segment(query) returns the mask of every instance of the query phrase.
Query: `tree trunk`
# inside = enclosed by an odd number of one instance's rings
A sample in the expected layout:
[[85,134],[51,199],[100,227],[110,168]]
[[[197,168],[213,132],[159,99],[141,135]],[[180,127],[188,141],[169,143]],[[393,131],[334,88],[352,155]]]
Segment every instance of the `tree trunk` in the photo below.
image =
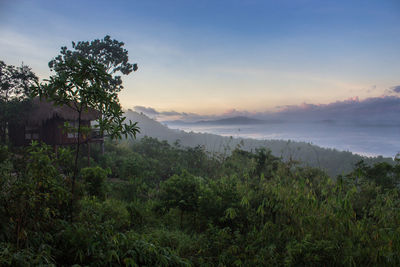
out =
[[90,167],[90,143],[89,140],[87,143],[88,147],[88,153],[87,157],[88,161],[88,167]]
[[182,210],[181,209],[180,218],[180,229],[182,229],[183,213],[185,212]]
[[3,144],[7,143],[6,142],[6,139],[7,125],[5,121],[1,123],[0,132],[0,140],[1,138],[0,142]]
[[81,122],[82,106],[78,111],[78,121],[77,140],[76,149],[74,165],[74,170],[72,179],[71,190],[71,194],[70,213],[70,219],[72,222],[73,218],[74,207],[75,193],[75,183],[78,173],[78,162],[80,147],[81,124]]

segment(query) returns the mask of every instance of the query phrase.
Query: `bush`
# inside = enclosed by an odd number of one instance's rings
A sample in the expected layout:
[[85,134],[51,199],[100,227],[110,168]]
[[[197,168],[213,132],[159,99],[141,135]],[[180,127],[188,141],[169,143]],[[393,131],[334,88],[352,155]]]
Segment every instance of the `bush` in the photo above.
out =
[[101,167],[95,166],[97,167],[91,167],[83,168],[81,171],[81,176],[85,184],[85,187],[90,196],[95,196],[101,199],[104,199],[107,191],[106,183],[107,175],[108,175],[110,171],[108,170],[102,169]]
[[130,223],[130,215],[128,211],[124,202],[117,200],[113,199],[109,199],[102,201],[94,197],[86,197],[80,201],[80,208],[81,210],[78,217],[78,221],[84,223],[88,225],[96,225],[105,224],[110,225],[112,229],[120,231],[129,229]]

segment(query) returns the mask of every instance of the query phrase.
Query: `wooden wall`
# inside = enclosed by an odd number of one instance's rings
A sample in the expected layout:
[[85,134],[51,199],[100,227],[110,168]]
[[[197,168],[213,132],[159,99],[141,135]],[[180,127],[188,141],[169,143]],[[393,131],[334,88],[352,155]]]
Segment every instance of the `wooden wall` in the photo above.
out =
[[[9,130],[9,136],[12,143],[16,146],[25,146],[30,144],[32,140],[42,141],[49,145],[69,145],[76,144],[79,138],[75,137],[69,137],[67,132],[64,126],[65,120],[58,118],[54,118],[47,121],[38,127],[38,134],[37,139],[27,139],[25,135],[27,129],[32,127],[21,125],[10,125]],[[82,121],[82,126],[90,126],[90,121]],[[81,143],[85,142],[85,136],[81,135]]]

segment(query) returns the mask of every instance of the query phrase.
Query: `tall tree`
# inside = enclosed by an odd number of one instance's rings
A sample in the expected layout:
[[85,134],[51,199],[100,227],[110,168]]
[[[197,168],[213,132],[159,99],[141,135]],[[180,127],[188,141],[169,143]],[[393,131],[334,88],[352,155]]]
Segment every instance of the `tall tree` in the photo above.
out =
[[[60,54],[49,62],[49,68],[57,73],[62,73],[69,72],[74,62],[79,62],[83,63],[83,60],[88,60],[86,64],[90,62],[102,65],[103,78],[102,87],[103,95],[97,99],[97,104],[90,103],[88,106],[96,109],[102,112],[102,118],[99,120],[100,130],[113,138],[120,137],[121,133],[125,134],[130,132],[124,130],[125,124],[123,123],[125,119],[120,111],[120,114],[114,112],[118,110],[118,107],[114,107],[106,104],[108,102],[118,106],[121,112],[117,93],[123,89],[122,80],[119,74],[128,75],[133,71],[137,71],[138,67],[136,63],[133,64],[129,63],[128,52],[124,47],[124,43],[116,40],[107,35],[102,39],[96,39],[92,41],[86,41],[72,42],[72,51],[65,46],[61,47]],[[86,104],[80,97],[76,97],[76,93],[73,93],[74,96],[56,93],[64,98],[68,97],[68,102],[74,101],[78,103]],[[110,101],[98,101],[105,96],[104,94],[108,95]],[[134,135],[138,130],[136,127],[136,131],[131,131]],[[117,118],[123,120],[119,122]]]
[[139,129],[136,124],[130,121],[126,123],[121,106],[119,102],[118,93],[123,88],[121,77],[117,75],[119,72],[126,75],[137,69],[137,65],[128,63],[128,52],[123,47],[124,43],[113,40],[108,35],[103,39],[90,42],[80,42],[76,43],[72,42],[72,51],[66,47],[62,47],[59,55],[49,62],[50,69],[55,72],[46,82],[35,87],[34,94],[52,101],[57,105],[66,105],[78,113],[77,136],[77,140],[74,169],[72,181],[72,194],[74,194],[75,182],[78,172],[78,158],[81,142],[81,134],[86,130],[82,126],[82,114],[89,109],[94,109],[101,112],[101,116],[98,120],[98,126],[101,131],[112,138],[120,138],[124,135],[126,136],[135,136]]
[[2,61],[0,61],[0,142],[5,144],[9,121],[16,121],[23,110],[24,103],[29,97],[29,93],[30,87],[38,81],[37,77],[28,66],[22,64],[21,67],[17,67],[9,65]]
[[126,76],[132,72],[138,69],[137,63],[133,64],[129,63],[128,52],[124,47],[123,49],[124,43],[116,40],[112,40],[110,36],[108,35],[102,39],[98,39],[91,41],[86,41],[72,42],[72,50],[69,50],[66,46],[62,47],[59,55],[49,62],[50,69],[57,71],[64,68],[64,62],[70,59],[81,57],[95,61],[105,66],[106,72],[112,75],[110,78],[110,86],[115,90],[119,90],[123,89],[121,76],[115,74],[120,73]]
[[161,183],[159,196],[161,202],[168,210],[172,208],[178,208],[180,211],[180,226],[182,229],[182,225],[184,213],[197,211],[199,203],[200,188],[200,184],[198,179],[184,170],[181,175],[174,175],[167,180]]

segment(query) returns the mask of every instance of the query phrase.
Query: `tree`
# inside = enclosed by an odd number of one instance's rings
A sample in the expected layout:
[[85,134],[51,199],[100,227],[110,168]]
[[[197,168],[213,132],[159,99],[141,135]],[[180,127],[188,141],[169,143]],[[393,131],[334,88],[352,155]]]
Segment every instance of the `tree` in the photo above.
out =
[[198,199],[200,192],[200,185],[198,179],[190,174],[186,171],[183,171],[181,175],[174,175],[170,178],[162,183],[161,184],[159,197],[164,207],[166,207],[168,210],[172,208],[178,208],[180,211],[180,226],[182,229],[182,222],[183,216],[185,212],[195,212],[198,208]]
[[0,61],[0,142],[5,144],[9,121],[16,121],[16,120],[24,110],[23,107],[24,107],[29,96],[30,87],[38,80],[37,76],[33,73],[29,67],[25,65],[21,65],[21,67],[17,67],[10,65],[6,65],[4,61]]
[[128,53],[123,47],[124,43],[112,40],[107,36],[103,39],[90,42],[78,42],[78,44],[72,43],[73,50],[62,47],[59,55],[49,62],[50,69],[55,72],[45,83],[40,84],[33,89],[33,94],[44,98],[51,101],[56,105],[66,105],[78,113],[77,134],[77,141],[73,175],[72,180],[72,195],[74,195],[75,182],[78,172],[78,158],[81,142],[81,134],[89,130],[82,126],[81,118],[83,113],[89,109],[94,109],[101,112],[101,116],[98,120],[98,126],[101,132],[112,138],[118,138],[131,136],[135,137],[139,129],[136,124],[131,122],[125,123],[125,118],[118,97],[118,93],[123,88],[121,77],[115,74],[119,72],[126,75],[133,71],[137,70],[137,65],[128,63]]
[[48,97],[57,104],[65,104],[70,105],[72,103],[80,104],[79,107],[71,106],[79,112],[80,107],[87,108],[93,108],[101,112],[102,116],[99,120],[99,124],[100,130],[113,138],[119,138],[123,135],[134,135],[139,131],[135,124],[124,124],[125,118],[122,112],[117,93],[123,89],[121,76],[115,74],[119,73],[126,75],[138,69],[137,64],[132,64],[128,62],[128,51],[123,48],[124,43],[116,40],[111,40],[111,37],[107,35],[101,40],[97,39],[90,42],[86,41],[72,42],[72,51],[65,46],[61,47],[60,54],[49,62],[49,68],[57,74],[54,76],[50,77],[50,83],[57,84],[58,87],[51,89],[43,96]]
[[83,168],[81,171],[81,175],[85,184],[86,189],[89,195],[99,197],[97,198],[103,199],[105,198],[106,192],[106,185],[105,183],[108,175],[110,171],[108,170],[102,169],[101,167],[97,166],[95,167],[91,167]]
[[[63,219],[67,214],[64,209],[69,199],[69,193],[65,186],[65,181],[58,171],[60,167],[57,163],[56,156],[50,147],[44,144],[40,145],[34,141],[31,146],[27,148],[27,152],[22,159],[15,159],[12,154],[8,152],[6,148],[0,148],[4,157],[2,163],[0,160],[0,219],[3,237],[6,241],[14,243],[20,248],[32,243],[36,233],[50,232],[54,231],[58,219]],[[40,243],[46,241],[42,241],[35,240]],[[45,238],[42,234],[41,238]],[[1,234],[0,241],[2,241]]]
[[119,72],[125,75],[129,74],[133,71],[137,71],[138,67],[136,63],[132,64],[128,62],[128,51],[123,48],[124,43],[116,40],[111,40],[111,37],[107,35],[101,40],[97,39],[90,42],[86,41],[79,41],[78,43],[72,42],[72,46],[73,50],[69,50],[66,46],[62,47],[59,55],[49,62],[49,68],[58,72],[64,68],[64,64],[67,60],[82,57],[96,62],[103,65],[107,73],[110,74],[110,90],[115,90],[118,92],[123,89],[121,76],[113,75]]

